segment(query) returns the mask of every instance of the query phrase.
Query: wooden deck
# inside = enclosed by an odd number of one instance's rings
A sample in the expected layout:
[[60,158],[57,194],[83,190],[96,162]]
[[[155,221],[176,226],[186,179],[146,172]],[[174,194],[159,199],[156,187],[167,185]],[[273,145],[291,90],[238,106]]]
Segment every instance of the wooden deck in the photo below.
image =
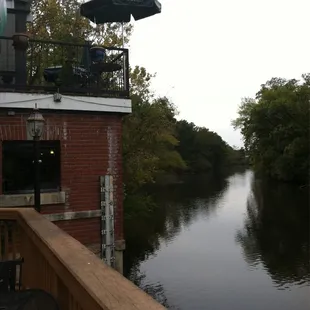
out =
[[63,310],[97,310],[102,309],[109,310],[113,309],[136,310],[158,310],[164,308],[150,297],[118,273],[106,265],[84,246],[31,208],[0,209],[0,261],[20,256],[24,258],[22,281],[23,288],[38,288],[46,290],[54,296]]

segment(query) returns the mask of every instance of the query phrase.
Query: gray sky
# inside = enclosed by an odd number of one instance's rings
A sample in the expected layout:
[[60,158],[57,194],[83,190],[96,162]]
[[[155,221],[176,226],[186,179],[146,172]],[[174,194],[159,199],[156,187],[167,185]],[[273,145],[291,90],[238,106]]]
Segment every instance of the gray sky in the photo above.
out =
[[230,122],[236,115],[237,109],[242,97],[253,97],[263,83],[272,77],[300,78],[302,73],[310,72],[310,0],[218,0],[214,1],[204,0],[160,0],[162,4],[162,13],[145,20],[134,22],[135,29],[130,45],[130,59],[131,65],[145,66],[149,72],[158,74],[152,86],[159,95],[167,95],[177,106],[182,118],[215,131],[219,134],[231,145],[242,145],[240,134],[231,127]]

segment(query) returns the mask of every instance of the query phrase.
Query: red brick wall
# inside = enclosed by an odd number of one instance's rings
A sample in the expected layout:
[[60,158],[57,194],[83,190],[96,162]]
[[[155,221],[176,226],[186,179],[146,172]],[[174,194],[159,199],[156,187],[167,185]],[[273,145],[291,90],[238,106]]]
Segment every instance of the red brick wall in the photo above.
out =
[[[55,213],[67,211],[96,210],[100,208],[100,195],[99,176],[109,174],[114,175],[114,196],[116,201],[115,230],[116,240],[123,239],[122,173],[121,140],[121,115],[114,114],[84,113],[77,113],[41,111],[46,121],[46,132],[41,140],[61,140],[61,190],[67,193],[66,205],[42,206],[42,213]],[[15,115],[9,117],[6,110],[0,109],[0,184],[2,184],[2,140],[23,140],[27,138],[26,129],[26,120],[29,115],[30,111],[22,112],[15,110]],[[79,240],[92,243],[98,241],[100,224],[99,219],[85,219],[66,222],[58,222],[59,226]],[[0,194],[2,194],[2,186],[0,186]]]
[[84,244],[88,245],[100,243],[100,231],[97,230],[100,226],[100,219],[98,218],[94,218],[92,219],[81,219],[55,222],[55,224],[75,238]]

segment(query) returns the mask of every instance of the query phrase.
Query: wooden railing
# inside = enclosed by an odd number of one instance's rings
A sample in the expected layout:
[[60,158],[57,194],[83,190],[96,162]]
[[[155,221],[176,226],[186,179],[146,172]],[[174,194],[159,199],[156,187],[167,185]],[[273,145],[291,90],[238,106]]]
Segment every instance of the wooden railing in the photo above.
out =
[[12,220],[2,220],[0,216],[0,261],[13,260],[17,259],[19,255],[17,252],[17,247],[19,243],[19,239],[16,221]]
[[0,209],[0,260],[6,260],[12,258],[23,257],[24,261],[22,277],[22,289],[39,288],[51,293],[57,300],[62,310],[96,310],[103,309],[107,310],[114,309],[139,310],[164,309],[163,307],[121,275],[106,265],[83,245],[32,209]]

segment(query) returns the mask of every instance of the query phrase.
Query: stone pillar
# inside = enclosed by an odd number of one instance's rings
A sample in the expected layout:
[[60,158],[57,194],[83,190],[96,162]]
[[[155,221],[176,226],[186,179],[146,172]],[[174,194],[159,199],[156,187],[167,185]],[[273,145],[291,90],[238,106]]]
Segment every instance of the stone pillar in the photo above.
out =
[[117,240],[115,243],[115,270],[119,272],[119,273],[123,275],[123,252],[125,249],[125,240]]

